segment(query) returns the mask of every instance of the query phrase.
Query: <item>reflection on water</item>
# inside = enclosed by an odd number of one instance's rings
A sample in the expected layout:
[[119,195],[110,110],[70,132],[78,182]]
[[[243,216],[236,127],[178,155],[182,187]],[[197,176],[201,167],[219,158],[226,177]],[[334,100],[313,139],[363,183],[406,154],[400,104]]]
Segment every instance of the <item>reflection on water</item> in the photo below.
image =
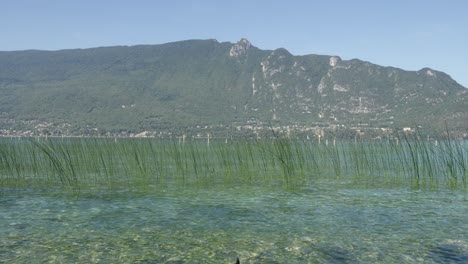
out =
[[166,188],[145,193],[104,193],[100,195],[89,195],[71,196],[59,193],[4,190],[0,197],[0,262],[15,263],[234,263],[237,257],[244,263],[468,263],[468,196],[465,192],[449,191],[437,192],[400,189],[366,189],[341,186],[334,183],[322,182],[319,188],[307,188],[292,191],[257,187]]

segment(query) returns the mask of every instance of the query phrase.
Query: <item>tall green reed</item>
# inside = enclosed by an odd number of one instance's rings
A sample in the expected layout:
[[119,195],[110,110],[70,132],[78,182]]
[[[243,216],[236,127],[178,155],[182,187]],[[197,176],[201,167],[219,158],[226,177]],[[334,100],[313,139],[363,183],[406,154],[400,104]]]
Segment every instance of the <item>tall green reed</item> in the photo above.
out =
[[124,188],[154,188],[168,184],[186,185],[209,184],[239,184],[282,185],[292,187],[310,183],[319,178],[339,179],[375,185],[401,184],[416,188],[467,188],[468,143],[462,141],[446,140],[437,145],[432,142],[421,140],[419,135],[401,134],[398,140],[388,141],[339,141],[335,145],[306,140],[292,140],[275,133],[273,138],[258,140],[232,140],[227,143],[221,140],[212,139],[209,146],[203,141],[194,139],[179,143],[174,141],[154,139],[122,139],[118,140],[85,138],[75,139],[42,139],[18,140],[0,139],[0,186],[7,188],[18,188],[38,186],[49,187],[113,189]]

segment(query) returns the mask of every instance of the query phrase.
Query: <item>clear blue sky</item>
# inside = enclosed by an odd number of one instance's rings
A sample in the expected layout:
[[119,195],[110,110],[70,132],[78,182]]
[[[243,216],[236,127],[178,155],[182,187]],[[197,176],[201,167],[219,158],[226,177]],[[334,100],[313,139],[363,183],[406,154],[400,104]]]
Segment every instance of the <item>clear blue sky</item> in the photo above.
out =
[[185,0],[147,0],[0,0],[0,51],[32,49],[51,50],[119,45],[158,44],[189,39],[212,39],[233,42],[245,37],[261,49],[285,48],[295,55],[312,54],[338,55],[345,59],[357,58],[386,66],[393,66],[409,70],[417,70],[427,67],[446,72],[462,85],[468,88],[468,0],[324,0],[320,1],[272,0]]

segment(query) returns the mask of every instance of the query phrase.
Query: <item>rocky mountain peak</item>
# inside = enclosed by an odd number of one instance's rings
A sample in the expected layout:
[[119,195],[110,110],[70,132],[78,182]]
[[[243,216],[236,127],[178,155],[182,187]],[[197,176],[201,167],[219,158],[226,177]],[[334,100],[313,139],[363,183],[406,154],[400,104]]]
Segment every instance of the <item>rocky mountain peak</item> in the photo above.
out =
[[243,55],[247,53],[247,50],[254,46],[245,38],[241,38],[236,44],[234,44],[230,50],[229,55],[232,57],[238,57]]
[[341,58],[337,56],[331,56],[329,60],[329,65],[333,67],[334,67],[338,64],[337,63],[341,61]]

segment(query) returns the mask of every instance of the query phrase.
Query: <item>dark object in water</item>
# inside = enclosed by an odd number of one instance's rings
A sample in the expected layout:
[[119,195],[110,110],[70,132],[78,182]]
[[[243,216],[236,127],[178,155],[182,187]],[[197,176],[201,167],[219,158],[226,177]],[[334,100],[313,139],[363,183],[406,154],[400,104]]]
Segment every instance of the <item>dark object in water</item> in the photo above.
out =
[[455,244],[448,243],[444,244],[440,244],[435,248],[431,250],[431,256],[433,260],[439,263],[468,263],[468,257],[467,253],[463,250],[462,246]]
[[236,263],[236,264],[240,264],[240,261],[238,257]]

